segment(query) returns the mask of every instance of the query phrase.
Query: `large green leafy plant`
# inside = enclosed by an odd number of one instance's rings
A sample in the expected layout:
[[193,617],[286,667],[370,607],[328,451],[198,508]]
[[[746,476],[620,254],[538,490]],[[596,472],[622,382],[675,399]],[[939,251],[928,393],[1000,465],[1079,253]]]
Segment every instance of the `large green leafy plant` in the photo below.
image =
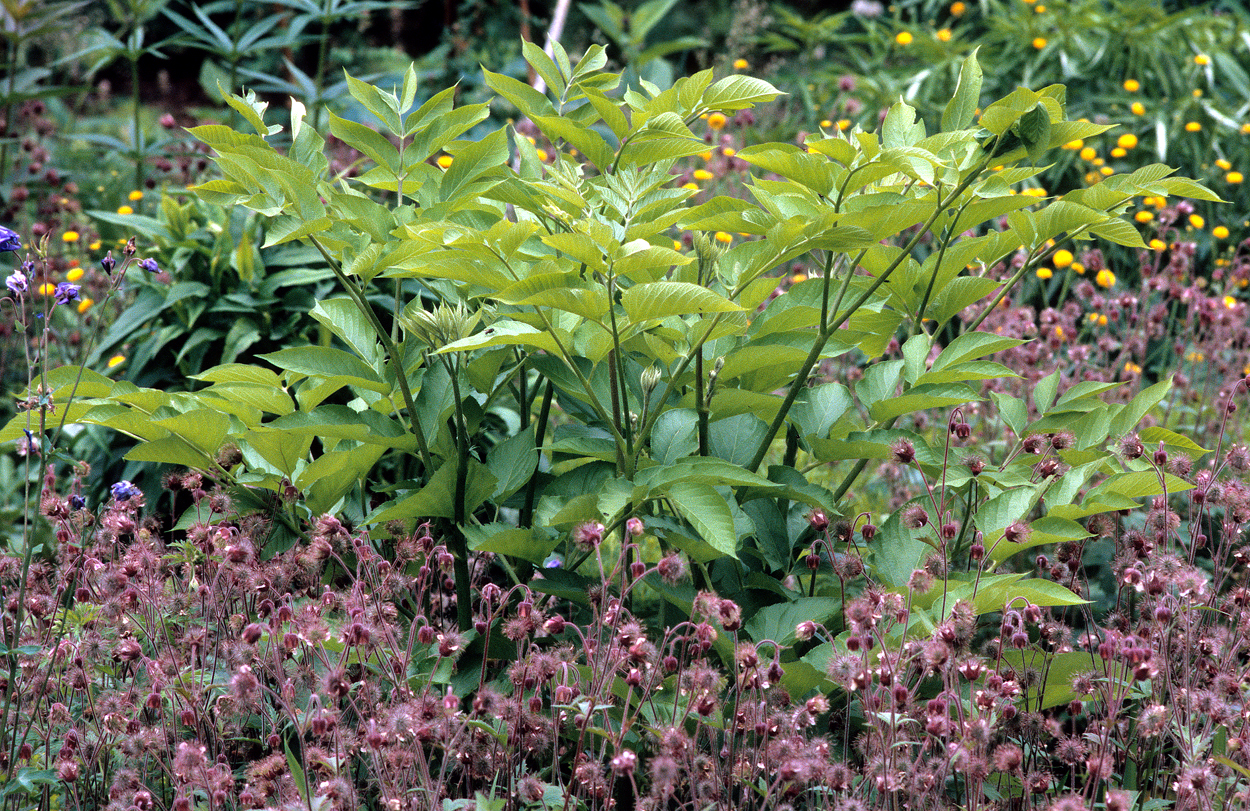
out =
[[[1081,598],[1061,585],[991,571],[1029,546],[1088,537],[1076,519],[1133,506],[1136,498],[1185,487],[1107,449],[1166,394],[1164,382],[1124,405],[1100,402],[1105,385],[1078,384],[1058,396],[1058,379],[1043,380],[1032,401],[996,397],[1005,440],[974,473],[950,448],[895,426],[906,415],[979,401],[982,381],[1013,374],[988,356],[1021,342],[976,330],[981,319],[959,316],[974,305],[996,304],[1065,240],[1101,239],[1140,245],[1138,232],[1118,217],[1137,195],[1215,197],[1157,165],[1051,200],[1013,194],[1053,149],[1106,127],[1064,119],[1064,88],[1019,89],[979,112],[980,66],[968,58],[938,133],[930,134],[905,102],[893,106],[879,131],[811,137],[805,147],[776,143],[748,146],[737,155],[760,171],[748,200],[716,198],[694,207],[669,171],[675,161],[706,149],[693,128],[704,115],[743,110],[779,95],[762,79],[696,74],[663,91],[645,82],[622,91],[596,46],[575,65],[558,46],[552,59],[528,44],[525,55],[550,88],[546,94],[489,71],[485,81],[558,147],[549,164],[512,127],[458,141],[488,116],[486,103],[456,108],[449,89],[418,105],[415,72],[391,93],[349,78],[350,93],[376,117],[377,130],[331,115],[329,131],[369,157],[374,166],[357,178],[330,178],[322,134],[294,114],[287,151],[253,97],[230,100],[256,134],[214,125],[193,130],[213,150],[223,176],[197,188],[213,204],[242,206],[270,219],[266,247],[298,241],[314,246],[336,277],[343,294],[317,302],[311,313],[337,340],[331,345],[291,347],[262,356],[268,365],[226,364],[195,376],[207,386],[195,393],[164,393],[86,373],[67,407],[76,373],[50,376],[69,420],[107,425],[143,440],[128,458],[203,468],[234,483],[238,501],[282,513],[267,553],[292,544],[313,516],[335,511],[378,530],[423,519],[440,519],[454,554],[459,626],[470,629],[470,551],[496,552],[502,575],[525,581],[531,568],[562,554],[565,565],[531,585],[555,595],[585,602],[589,585],[571,536],[627,539],[636,517],[662,550],[680,550],[694,562],[695,583],[741,602],[751,639],[790,643],[798,619],[832,619],[842,604],[837,580],[793,588],[812,560],[812,511],[833,515],[868,461],[896,457],[933,483],[928,497],[885,518],[866,548],[846,526],[834,534],[837,555],[861,554],[876,582],[900,591],[931,557],[972,562],[966,573],[947,567],[911,615],[913,628],[932,628],[961,596],[982,614],[1021,598],[1040,605],[1074,605]],[[788,685],[802,693],[819,683],[828,645],[786,666]],[[773,268],[803,255],[823,271],[776,297]],[[863,360],[857,384],[818,381],[820,362],[850,353]],[[694,591],[654,581],[655,590],[686,612]],[[1005,285],[984,270],[1014,256],[1019,268]],[[1038,434],[1071,432],[1037,463]],[[1186,452],[1197,447],[1166,430],[1147,438]],[[217,453],[228,442],[238,446],[242,461]],[[882,357],[897,337],[899,357]]]

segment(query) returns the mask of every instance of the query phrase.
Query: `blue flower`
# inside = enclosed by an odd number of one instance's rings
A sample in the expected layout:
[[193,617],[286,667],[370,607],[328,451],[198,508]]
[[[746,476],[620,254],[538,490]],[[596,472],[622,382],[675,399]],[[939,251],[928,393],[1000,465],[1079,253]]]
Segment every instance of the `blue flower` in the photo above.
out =
[[0,252],[14,252],[22,249],[22,244],[19,235],[14,231],[6,227],[0,226]]
[[145,258],[138,263],[138,267],[143,270],[153,273],[159,273],[162,271],[154,258]]
[[16,270],[11,275],[6,278],[5,284],[8,289],[16,295],[21,295],[27,292],[28,286],[28,279],[25,273],[20,270]]
[[111,250],[100,262],[101,266],[105,273],[110,274],[112,273],[116,266],[116,260],[113,258]]
[[69,505],[71,509],[75,511],[83,509],[85,506],[85,500],[81,495],[74,494],[69,497]]
[[110,489],[113,496],[116,501],[126,501],[132,498],[139,497],[143,493],[133,483],[124,480],[115,483],[111,485]]
[[58,283],[55,293],[56,303],[63,305],[73,301],[79,300],[80,285],[78,285],[66,282]]

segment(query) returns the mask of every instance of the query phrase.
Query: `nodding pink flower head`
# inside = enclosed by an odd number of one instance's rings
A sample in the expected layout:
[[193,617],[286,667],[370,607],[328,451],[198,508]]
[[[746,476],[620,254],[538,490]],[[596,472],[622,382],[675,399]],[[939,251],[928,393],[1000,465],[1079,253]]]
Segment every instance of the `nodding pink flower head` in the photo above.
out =
[[576,527],[573,533],[573,542],[580,548],[588,550],[597,547],[603,539],[604,527],[600,522],[587,522]]

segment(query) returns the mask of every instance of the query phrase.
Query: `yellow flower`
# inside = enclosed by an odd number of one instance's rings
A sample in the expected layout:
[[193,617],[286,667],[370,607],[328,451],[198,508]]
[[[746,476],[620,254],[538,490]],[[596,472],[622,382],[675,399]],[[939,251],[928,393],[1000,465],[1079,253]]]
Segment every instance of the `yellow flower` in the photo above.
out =
[[1227,239],[1231,233],[1227,227],[1221,225],[1213,228],[1212,233],[1213,236],[1218,239]]
[[1105,288],[1109,288],[1114,286],[1116,282],[1116,278],[1113,272],[1108,269],[1103,269],[1098,272],[1095,278],[1096,285]]
[[1190,121],[1185,124],[1185,131],[1193,133],[1199,132],[1202,130],[1202,126],[1200,122],[1194,121]]
[[850,128],[852,122],[848,119],[840,119],[837,123],[838,131],[845,131]]
[[1199,88],[1194,88],[1191,95],[1195,98],[1201,98],[1203,95],[1203,91]]
[[703,181],[712,180],[715,176],[713,173],[705,169],[696,169],[693,173],[693,178],[698,181]]
[[718,131],[722,129],[726,126],[728,120],[724,114],[719,112],[714,112],[708,116],[707,122],[709,127],[714,131]]
[[1053,272],[1049,267],[1039,267],[1036,271],[1037,279],[1046,280],[1052,278]]
[[1145,210],[1139,210],[1134,216],[1135,220],[1140,223],[1148,223],[1154,219],[1154,215],[1152,212]]
[[1133,79],[1128,79],[1123,84],[1124,89],[1129,92],[1137,92],[1140,88],[1140,81]]
[[1126,133],[1119,136],[1117,140],[1117,146],[1126,150],[1135,148],[1138,144],[1138,137],[1134,134],[1130,133]]
[[1114,169],[1108,166],[1104,166],[1100,168],[1101,174],[1105,176],[1110,176],[1114,174]]
[[452,166],[454,160],[452,156],[444,154],[439,156],[436,161],[439,168],[446,170]]
[[736,155],[736,149],[730,147],[726,147],[722,149],[722,154],[726,157],[732,157]]
[[1159,252],[1166,251],[1167,245],[1163,240],[1156,238],[1149,240],[1149,247],[1153,250]]
[[750,66],[746,59],[742,58],[734,59],[733,66],[734,70],[745,70]]
[[1035,12],[1039,14],[1046,12],[1046,6],[1042,5],[1035,6]]
[[134,213],[134,209],[128,205],[122,205],[117,209],[117,213],[121,215],[129,215]]
[[1047,44],[1047,40],[1041,37],[1033,38],[1032,45],[1035,49],[1040,50],[1045,48]]
[[1104,314],[1100,314],[1097,319],[1099,326],[1106,326],[1108,322],[1108,316]]
[[1095,158],[1092,162],[1094,166],[1099,167],[1104,166],[1105,160],[1101,158]]
[[1223,300],[1225,306],[1229,309],[1233,309],[1236,305],[1236,299],[1232,296],[1225,296]]
[[1065,333],[1062,327],[1057,325],[1055,329],[1054,333],[1058,339],[1063,340],[1065,336]]
[[537,158],[542,162],[547,162],[549,157],[548,153],[542,148],[535,149]]
[[895,38],[896,43],[901,46],[906,46],[912,43],[914,37],[909,31],[899,31]]
[[109,358],[107,362],[107,368],[113,368],[123,363],[126,359],[124,355],[116,355]]
[[75,243],[80,239],[80,235],[77,231],[71,230],[67,230],[62,235],[62,241],[66,243]]
[[1052,259],[1055,267],[1062,269],[1073,264],[1074,260],[1073,254],[1069,250],[1062,249],[1054,252]]
[[732,242],[733,236],[727,232],[723,231],[716,231],[713,237],[719,242],[727,244]]
[[698,157],[706,162],[711,160],[714,156],[712,151],[708,150],[700,153],[698,153]]
[[800,283],[804,281],[808,278],[805,273],[797,272],[793,274],[790,280],[792,284],[796,284]]
[[1084,179],[1087,185],[1092,185],[1096,183],[1101,179],[1097,173],[1093,172],[1087,172]]
[[1161,210],[1167,205],[1167,201],[1165,196],[1160,195],[1154,197],[1151,202],[1151,203],[1156,210]]
[[1140,374],[1142,370],[1140,366],[1131,361],[1127,361],[1125,364],[1125,372],[1131,374]]
[[132,190],[128,195],[128,199],[133,202],[136,202],[142,200],[144,196],[144,192],[140,190]]
[[1225,180],[1231,184],[1241,184],[1244,178],[1242,173],[1238,171],[1231,171],[1226,175]]
[[829,129],[834,126],[834,122],[827,119],[825,119],[820,122],[820,127],[824,129]]
[[81,314],[85,313],[95,304],[94,299],[87,297],[83,297],[78,304],[77,311]]
[[1079,275],[1083,275],[1085,272],[1085,268],[1082,263],[1077,262],[1073,262],[1070,267],[1071,270]]
[[1116,158],[1124,158],[1127,154],[1127,150],[1123,148],[1119,147],[1114,147],[1110,152],[1111,157]]
[[697,191],[700,187],[696,183],[692,182],[686,182],[688,183],[682,184],[681,188],[689,190],[693,190]]
[[1092,147],[1087,146],[1081,149],[1079,154],[1080,158],[1086,161],[1093,161],[1097,156],[1097,151]]
[[54,295],[56,291],[56,285],[52,283],[45,283],[38,288],[38,292],[40,295],[47,296]]
[[1074,151],[1080,151],[1084,146],[1084,141],[1081,139],[1077,139],[1064,144],[1063,148]]
[[1203,66],[1208,66],[1211,62],[1210,58],[1204,54],[1199,54],[1194,57],[1194,61],[1196,65]]
[[937,39],[942,42],[949,42],[952,37],[952,31],[948,28],[942,28],[937,31],[936,34]]
[[951,4],[950,9],[950,14],[955,17],[962,17],[966,12],[967,8],[965,3],[957,1]]
[[1241,130],[1240,130],[1242,134],[1250,134],[1250,123],[1242,124]]
[[1130,108],[1133,114],[1140,116],[1144,115],[1146,111],[1144,105],[1140,102],[1133,102]]
[[101,248],[101,243],[98,239],[89,244],[89,249],[93,251],[97,251]]
[[1231,163],[1225,159],[1222,158],[1215,161],[1215,165],[1222,170],[1227,171],[1231,169],[1232,167]]
[[1204,227],[1205,222],[1203,217],[1197,214],[1191,214],[1188,219],[1191,225],[1195,228],[1200,229]]
[[83,277],[84,273],[83,269],[79,267],[76,267],[69,270],[66,275],[67,282],[76,282]]
[[681,251],[683,246],[681,242],[677,240],[673,240],[673,250],[679,252]]

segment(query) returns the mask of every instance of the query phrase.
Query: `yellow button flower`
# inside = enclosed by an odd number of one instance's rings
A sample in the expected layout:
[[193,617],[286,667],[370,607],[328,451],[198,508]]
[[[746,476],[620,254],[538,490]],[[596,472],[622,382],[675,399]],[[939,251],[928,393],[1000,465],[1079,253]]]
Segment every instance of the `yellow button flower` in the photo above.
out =
[[1138,138],[1135,134],[1129,133],[1123,133],[1117,140],[1117,146],[1126,150],[1135,148],[1138,144]]
[[547,162],[549,158],[548,154],[543,148],[539,148],[535,150],[537,158],[542,162]]
[[746,59],[742,58],[734,59],[733,66],[734,70],[745,70],[750,66]]
[[912,43],[914,37],[909,31],[901,31],[896,34],[895,39],[896,43],[901,46],[906,46]]
[[1220,169],[1226,171],[1230,170],[1232,167],[1231,163],[1225,159],[1222,158],[1215,161],[1215,165]]
[[949,42],[952,38],[953,35],[951,29],[947,28],[942,28],[937,31],[936,34],[937,39],[942,42]]
[[820,127],[824,129],[830,129],[834,127],[834,122],[828,119],[825,119],[820,122]]
[[1129,92],[1137,92],[1140,88],[1140,82],[1135,79],[1128,79],[1123,84],[1124,89]]
[[736,154],[736,149],[730,147],[726,147],[722,149],[722,154],[726,157],[734,157]]
[[733,236],[727,232],[723,231],[716,231],[713,237],[719,242],[727,244],[732,242]]
[[1080,150],[1079,156],[1084,160],[1093,162],[1097,156],[1097,151],[1092,147],[1087,146]]
[[1114,286],[1116,282],[1116,278],[1113,272],[1108,269],[1103,269],[1098,272],[1095,278],[1096,284],[1104,288],[1109,288]]
[[1144,105],[1140,102],[1134,102],[1130,107],[1132,113],[1136,115],[1140,116],[1144,115],[1146,111]]
[[1109,154],[1113,158],[1124,158],[1127,154],[1127,150],[1123,148],[1117,146],[1111,150]]
[[69,270],[66,275],[66,278],[70,283],[79,281],[84,275],[84,270],[78,266]]
[[848,119],[840,119],[837,123],[838,131],[845,131],[850,128],[852,122]]
[[1042,37],[1038,37],[1033,39],[1032,44],[1033,47],[1038,50],[1044,49],[1046,46],[1048,41]]
[[1064,249],[1060,249],[1054,253],[1052,259],[1055,267],[1062,269],[1073,264],[1074,260],[1073,254],[1069,251]]
[[117,209],[117,213],[121,215],[129,215],[134,213],[134,209],[128,205],[122,205]]
[[955,17],[962,17],[966,12],[967,8],[965,3],[957,1],[951,4],[950,9],[950,14]]
[[1154,251],[1161,252],[1167,249],[1167,245],[1163,240],[1156,238],[1149,240],[1149,247]]
[[142,200],[144,196],[144,192],[140,190],[132,190],[128,195],[128,199],[133,202],[136,202]]
[[1084,275],[1085,271],[1085,267],[1081,263],[1077,262],[1073,262],[1070,267],[1071,270],[1079,275]]
[[95,304],[94,299],[87,297],[83,297],[77,306],[77,311],[81,314],[85,313]]
[[686,182],[688,183],[682,184],[681,188],[689,190],[697,191],[700,187],[696,183],[692,182]]
[[1077,139],[1064,144],[1063,148],[1068,150],[1077,151],[1081,150],[1084,146],[1084,141],[1081,139]]
[[1202,123],[1195,121],[1190,121],[1185,124],[1185,131],[1192,133],[1200,132],[1202,129]]
[[1223,299],[1223,303],[1227,309],[1232,309],[1236,306],[1237,300],[1232,296],[1225,296]]
[[698,157],[706,162],[711,160],[714,156],[712,151],[708,150],[703,152],[698,153]]
[[444,154],[439,156],[436,162],[439,168],[446,170],[452,166],[454,160],[452,156]]
[[38,288],[38,292],[40,295],[47,296],[54,295],[56,291],[56,285],[51,283],[45,283]]
[[107,368],[113,368],[126,361],[125,356],[120,354],[110,357],[107,363]]
[[1203,54],[1199,54],[1194,57],[1194,61],[1196,65],[1202,66],[1206,66],[1211,63],[1211,59],[1207,55]]
[[80,240],[80,234],[76,231],[72,230],[68,230],[63,233],[61,238],[64,243],[74,243]]
[[1145,210],[1139,210],[1134,216],[1135,220],[1140,223],[1146,223],[1150,222],[1154,219],[1154,215],[1152,212]]
[[1197,214],[1191,214],[1188,219],[1190,224],[1195,228],[1200,229],[1204,227],[1205,222],[1203,217]]
[[1213,228],[1212,231],[1212,235],[1218,239],[1227,239],[1231,233],[1227,227],[1221,225]]
[[1053,272],[1049,267],[1039,267],[1036,271],[1037,279],[1046,280],[1052,278]]
[[712,180],[715,176],[713,173],[705,169],[696,169],[693,173],[694,180],[703,181]]
[[1225,178],[1226,182],[1233,184],[1239,184],[1243,182],[1243,174],[1238,171],[1230,171]]

